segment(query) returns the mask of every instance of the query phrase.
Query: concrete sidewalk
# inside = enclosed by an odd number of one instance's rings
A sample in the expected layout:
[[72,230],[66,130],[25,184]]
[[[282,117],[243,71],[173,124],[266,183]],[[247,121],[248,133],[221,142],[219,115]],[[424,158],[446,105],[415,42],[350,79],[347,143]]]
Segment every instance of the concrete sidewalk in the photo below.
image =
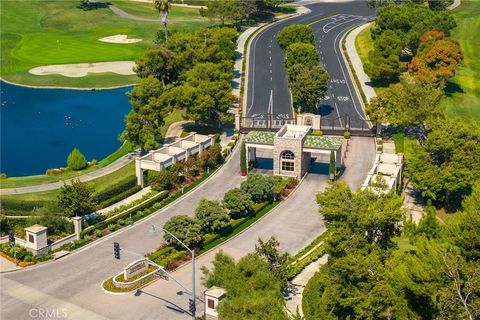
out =
[[7,259],[2,256],[0,256],[0,273],[14,270],[21,269],[21,267],[15,265],[15,263]]
[[371,80],[365,72],[364,69],[363,64],[357,51],[355,45],[355,40],[359,33],[372,24],[368,23],[360,26],[351,31],[348,35],[345,40],[346,52],[350,60],[359,82],[361,87],[359,90],[363,91],[368,103],[374,97],[376,96],[375,90],[371,85]]

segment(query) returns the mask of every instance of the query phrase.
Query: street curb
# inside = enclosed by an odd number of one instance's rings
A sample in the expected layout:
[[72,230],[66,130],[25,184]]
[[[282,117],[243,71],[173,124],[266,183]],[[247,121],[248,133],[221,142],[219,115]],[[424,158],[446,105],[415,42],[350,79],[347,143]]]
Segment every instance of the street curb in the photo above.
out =
[[[286,200],[279,202],[276,206],[271,209],[264,215],[256,221],[240,232],[232,237],[205,252],[198,256],[197,257],[201,257],[211,252],[221,246],[226,244],[235,239],[264,219],[264,218],[268,216],[274,211],[278,208],[282,206],[288,198]],[[308,174],[308,173],[301,178],[299,182],[291,192],[290,191],[289,197],[297,190],[305,178]],[[183,268],[191,264],[191,261],[189,261],[184,264],[183,264],[176,268],[173,272],[174,272]]]
[[[187,198],[196,190],[201,187],[225,168],[225,164],[230,161],[237,149],[240,144],[241,143],[237,143],[234,148],[230,155],[226,159],[225,163],[214,172],[206,179],[202,182],[186,193],[173,201],[166,206],[160,209],[156,212],[143,218],[124,228],[115,231],[76,250],[71,251],[68,255],[64,260],[68,259],[68,258],[84,251],[97,245],[101,244],[114,236],[118,235],[128,230],[140,226],[144,222],[149,220],[160,214],[165,210],[178,203],[178,202]],[[56,262],[58,260],[49,260],[30,267],[19,270],[14,270],[3,272],[1,273],[19,273],[26,272],[46,266]]]

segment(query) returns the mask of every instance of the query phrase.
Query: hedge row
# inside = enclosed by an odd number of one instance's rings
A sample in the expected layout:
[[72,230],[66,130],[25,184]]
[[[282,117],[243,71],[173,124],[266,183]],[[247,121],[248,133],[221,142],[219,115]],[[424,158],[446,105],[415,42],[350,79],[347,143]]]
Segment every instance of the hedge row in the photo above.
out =
[[7,211],[11,211],[30,212],[36,208],[43,207],[49,202],[47,201],[38,200],[34,201],[29,201],[13,199],[3,199],[1,200],[0,201],[1,205],[1,209]]
[[97,229],[102,229],[106,228],[109,224],[116,223],[119,219],[124,219],[132,215],[132,217],[140,211],[147,208],[151,206],[155,203],[164,199],[168,197],[169,193],[165,191],[159,193],[138,206],[131,208],[121,213],[89,227],[82,231],[81,236],[82,237],[86,235],[92,234]]
[[101,203],[109,199],[125,192],[126,191],[131,189],[137,185],[136,176],[128,176],[117,183],[113,185],[109,186],[109,187],[102,191],[93,195],[94,200],[98,203]]
[[129,189],[128,189],[121,193],[111,197],[106,200],[99,203],[97,207],[98,208],[100,209],[105,208],[120,201],[125,199],[130,196],[138,192],[142,189],[141,186],[135,184],[134,186]]

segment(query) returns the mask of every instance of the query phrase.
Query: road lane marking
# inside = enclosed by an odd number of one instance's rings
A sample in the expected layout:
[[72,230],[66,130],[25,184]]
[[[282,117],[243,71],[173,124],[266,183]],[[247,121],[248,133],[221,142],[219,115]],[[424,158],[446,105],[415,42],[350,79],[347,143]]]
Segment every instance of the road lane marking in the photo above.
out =
[[339,113],[338,107],[336,103],[336,102],[334,103],[337,113],[341,128],[342,126],[343,128],[343,126],[340,114]]
[[[341,69],[344,79],[347,79],[344,69],[341,62],[338,54],[337,47],[336,43],[339,36],[340,36],[341,32],[339,33],[338,33],[334,40],[334,50]],[[351,91],[350,86],[348,82],[346,82],[348,90],[352,99],[352,100],[355,110],[360,117],[361,119],[365,120],[365,119],[360,112],[359,112]],[[355,26],[351,26],[351,28],[353,28],[357,26],[356,24]]]

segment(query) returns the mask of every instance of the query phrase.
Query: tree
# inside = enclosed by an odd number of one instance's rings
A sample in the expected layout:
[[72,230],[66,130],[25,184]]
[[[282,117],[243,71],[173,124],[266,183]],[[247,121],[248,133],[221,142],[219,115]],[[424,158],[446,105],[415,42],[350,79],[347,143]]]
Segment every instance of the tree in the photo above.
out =
[[244,15],[243,8],[239,0],[211,0],[206,3],[207,9],[205,10],[201,10],[201,14],[208,17],[212,20],[219,20],[221,23],[222,28],[226,22],[224,21],[230,20],[239,21],[243,19]]
[[318,101],[326,96],[328,88],[328,83],[329,75],[320,64],[313,67],[309,67],[299,64],[295,64],[288,69],[290,86],[294,102],[298,105],[298,112],[307,111],[311,111],[316,112]]
[[288,271],[290,255],[287,253],[280,254],[279,249],[280,244],[274,235],[266,242],[259,238],[257,244],[255,244],[255,250],[256,254],[263,258],[268,262],[269,270],[284,286],[288,279]]
[[459,121],[455,119],[447,118],[438,121],[431,121],[430,130],[422,146],[414,145],[410,157],[406,157],[406,164],[409,168],[409,176],[415,189],[422,191],[423,196],[430,198],[446,205],[448,209],[454,209],[459,207],[463,197],[470,194],[475,181],[480,178],[480,137],[480,127],[477,123],[467,120]]
[[164,26],[165,34],[165,39],[168,39],[168,30],[167,32],[168,17],[170,2],[170,0],[154,0],[154,5],[160,16],[160,21],[163,26]]
[[374,245],[380,248],[388,248],[393,246],[392,238],[400,234],[400,230],[398,224],[402,219],[404,213],[402,208],[402,199],[394,193],[378,194],[368,189],[362,190],[352,193],[348,185],[342,181],[335,183],[323,193],[317,194],[317,201],[320,206],[320,211],[328,228],[333,228],[333,232],[326,242],[329,248],[328,254],[336,257],[345,255],[349,250],[355,247],[361,249],[370,245]]
[[144,55],[137,59],[134,70],[139,78],[147,78],[152,76],[161,81],[163,86],[164,86],[173,82],[177,79],[180,69],[175,58],[175,54],[170,50],[163,47],[154,46],[154,47],[147,49]]
[[213,269],[202,268],[204,275],[204,282],[207,287],[216,286],[223,287],[226,291],[226,296],[220,303],[217,308],[219,319],[230,319],[234,320],[253,319],[264,319],[287,320],[288,317],[285,311],[285,303],[281,292],[282,286],[280,282],[269,270],[269,266],[265,259],[256,254],[248,254],[240,259],[237,263],[229,256],[220,251],[215,256],[213,263]]
[[247,193],[238,188],[234,188],[226,192],[224,196],[223,201],[226,207],[229,211],[230,215],[233,219],[236,219],[250,215],[253,211],[254,202],[251,200],[251,196]]
[[436,212],[436,208],[431,204],[431,200],[429,199],[426,206],[425,210],[426,214],[420,221],[417,230],[418,233],[425,236],[430,239],[431,238],[436,238],[440,237],[441,227],[438,221]]
[[94,199],[92,196],[92,188],[88,186],[84,183],[77,179],[76,181],[72,179],[70,184],[68,185],[65,183],[63,187],[60,188],[60,191],[57,197],[58,206],[63,210],[64,215],[68,217],[77,216],[82,216],[94,212],[96,204]]
[[387,30],[393,30],[401,40],[404,47],[408,48],[408,51],[414,54],[417,48],[421,35],[430,30],[435,30],[442,31],[448,35],[451,29],[456,26],[455,20],[448,11],[433,11],[420,4],[409,3],[400,6],[394,5],[388,5],[378,9],[374,27],[372,27],[372,36],[375,40],[381,34]]
[[27,219],[27,225],[39,224],[48,228],[48,235],[64,235],[73,233],[74,229],[73,224],[69,221],[62,215],[57,212],[58,208],[51,206],[48,206],[35,209],[32,214],[36,217],[34,217]]
[[246,149],[245,142],[242,141],[241,151],[240,160],[240,165],[241,173],[242,175],[246,175],[247,171],[246,154]]
[[285,27],[281,30],[276,37],[276,39],[279,44],[284,50],[294,43],[299,43],[314,44],[314,35],[313,30],[310,26],[306,25],[294,25],[296,24]]
[[448,6],[449,6],[455,1],[451,0],[428,0],[428,4],[430,9],[433,10],[446,10]]
[[430,31],[424,34],[420,39],[419,48],[416,55],[408,65],[409,69],[420,82],[425,83],[435,83],[442,87],[445,82],[450,78],[454,76],[457,66],[461,63],[463,58],[460,46],[458,42],[450,38],[446,38],[444,32]]
[[251,198],[255,203],[259,203],[263,201],[270,201],[273,197],[276,183],[273,177],[255,173],[251,173],[247,175],[247,180],[242,182],[240,189],[246,193],[250,194]]
[[[201,230],[199,224],[187,215],[178,215],[170,218],[164,225],[164,229],[171,233],[190,248],[194,248],[200,244],[202,240]],[[164,238],[167,243],[175,246],[179,248],[183,248],[179,242],[167,233],[165,233]]]
[[126,127],[121,136],[122,141],[128,140],[135,145],[140,146],[143,150],[148,149],[153,149],[158,147],[162,136],[162,128],[164,121],[163,115],[171,110],[162,103],[160,98],[163,92],[163,88],[161,82],[153,76],[137,80],[137,84],[132,91],[127,94],[132,105],[132,109],[126,117]]
[[293,43],[286,48],[285,55],[285,66],[287,70],[292,66],[296,64],[300,64],[306,66],[304,67],[311,68],[317,66],[319,63],[319,55],[314,45],[307,43]]
[[477,180],[472,188],[472,193],[463,200],[463,212],[456,213],[454,219],[448,221],[446,225],[446,233],[449,240],[459,248],[461,253],[467,261],[480,261],[480,237],[478,231],[480,228],[480,181],[478,178]]
[[74,148],[67,158],[67,166],[73,170],[79,170],[83,169],[88,166],[86,165],[88,164],[86,159],[84,155],[76,148]]
[[410,77],[402,77],[401,82],[397,84],[392,85],[387,89],[381,92],[377,97],[373,98],[367,108],[368,113],[370,114],[372,119],[382,122],[388,122],[394,126],[413,127],[420,126],[423,134],[426,130],[427,122],[433,119],[442,117],[443,113],[439,102],[443,94],[443,90],[432,84],[420,84]]
[[230,221],[230,217],[221,202],[212,200],[202,199],[197,206],[195,213],[195,217],[199,222],[202,232],[207,233],[216,233],[221,231],[227,226]]
[[336,166],[335,155],[335,151],[331,150],[330,155],[329,167],[329,171],[330,179],[334,180],[336,175]]
[[401,40],[395,32],[391,30],[386,30],[375,39],[373,50],[369,52],[368,58],[368,62],[366,65],[366,71],[373,80],[385,82],[389,82],[397,80],[400,74],[405,68],[405,64],[400,62],[399,56],[402,50],[403,45]]
[[149,172],[149,183],[152,189],[156,191],[167,191],[172,189],[175,185],[175,178],[173,173],[167,168],[162,170],[158,172]]

